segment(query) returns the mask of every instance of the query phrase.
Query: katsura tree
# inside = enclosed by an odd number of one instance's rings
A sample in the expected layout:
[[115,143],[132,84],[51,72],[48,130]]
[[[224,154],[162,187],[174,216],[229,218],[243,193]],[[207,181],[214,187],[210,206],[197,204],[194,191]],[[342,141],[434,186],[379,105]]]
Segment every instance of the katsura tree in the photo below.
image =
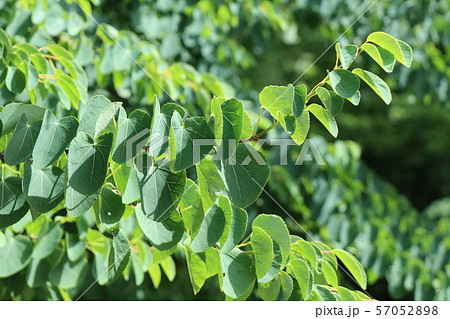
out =
[[[279,124],[287,136],[299,146],[306,140],[312,114],[335,138],[339,132],[335,117],[340,113],[346,100],[357,106],[360,102],[360,85],[364,82],[388,105],[391,101],[391,93],[387,84],[376,74],[350,66],[359,54],[366,53],[387,72],[392,72],[396,61],[408,67],[412,61],[412,50],[406,43],[382,32],[371,33],[362,45],[336,45],[336,65],[318,84],[309,89],[306,85],[268,86],[259,93],[260,109],[268,112],[274,122],[261,130],[259,123],[253,123],[242,102],[235,98],[215,96],[210,100],[209,116],[191,116],[186,108],[172,101],[161,106],[157,96],[151,97],[152,108],[129,110],[120,102],[113,102],[101,95],[88,96],[88,80],[84,68],[75,60],[70,47],[53,43],[39,48],[27,43],[13,43],[5,32],[0,29],[0,85],[34,103],[45,100],[50,93],[56,96],[61,106],[56,110],[37,104],[11,103],[0,109],[1,130],[0,233],[0,296],[5,299],[33,299],[35,289],[41,289],[47,299],[81,299],[93,284],[108,285],[118,280],[134,278],[136,286],[142,285],[147,272],[156,288],[160,285],[162,272],[171,280],[177,280],[173,254],[181,255],[186,262],[193,291],[198,294],[208,278],[216,276],[226,300],[245,300],[252,294],[265,300],[354,300],[371,299],[364,293],[367,283],[365,271],[356,258],[346,250],[330,248],[324,243],[290,234],[284,220],[272,212],[262,212],[250,222],[246,210],[262,193],[270,174],[270,167],[257,142]],[[11,279],[20,277],[25,286],[18,294]],[[356,284],[345,287],[351,280]]]

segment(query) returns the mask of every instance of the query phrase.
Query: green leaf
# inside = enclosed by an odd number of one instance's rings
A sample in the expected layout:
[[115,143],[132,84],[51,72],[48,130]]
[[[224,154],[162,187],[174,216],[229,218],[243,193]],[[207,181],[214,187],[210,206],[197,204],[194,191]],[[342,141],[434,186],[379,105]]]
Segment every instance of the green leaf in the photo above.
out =
[[66,232],[65,237],[67,256],[70,261],[76,261],[78,260],[85,255],[85,251],[86,241],[84,240],[80,240],[78,233],[70,233]]
[[290,113],[292,109],[294,101],[294,86],[290,85],[286,86],[267,86],[261,91],[259,95],[259,99],[261,106],[265,108],[277,119],[281,116],[284,116]]
[[10,39],[7,33],[1,28],[0,29],[0,43],[3,47],[4,52],[3,57],[7,57],[7,55],[12,53],[12,44]]
[[127,266],[130,258],[130,245],[127,237],[125,233],[122,229],[119,229],[117,234],[114,236],[111,249],[109,254],[108,261],[108,284],[110,284],[120,277],[123,272]]
[[335,117],[339,114],[342,109],[343,105],[343,99],[335,93],[331,92],[326,89],[322,87],[318,87],[316,91],[318,96],[322,103],[328,111],[333,117]]
[[243,127],[243,106],[242,102],[234,98],[224,101],[218,106],[213,107],[214,104],[219,104],[218,99],[214,98],[212,103],[212,113],[215,117],[214,124],[214,134],[218,143],[217,145],[218,151],[224,159],[227,159],[233,152],[240,140]]
[[348,69],[348,68],[352,63],[356,57],[357,55],[358,50],[358,46],[351,44],[347,45],[342,48],[341,48],[339,42],[338,44],[337,42],[335,47],[342,65],[343,70],[344,69]]
[[[180,171],[188,168],[197,163],[209,153],[213,146],[214,135],[203,117],[194,117],[183,120],[181,116],[178,112],[174,112],[171,120],[174,138],[169,140],[169,145],[174,145],[175,154],[171,154],[171,161],[170,165],[173,171]],[[210,140],[207,146],[200,143],[206,139]]]
[[6,237],[3,232],[0,231],[0,248],[4,247],[6,244]]
[[27,81],[26,86],[27,90],[32,90],[38,85],[39,79],[39,74],[38,70],[31,64],[29,62],[27,65]]
[[65,109],[70,110],[71,104],[70,98],[66,91],[57,83],[55,82],[50,85],[51,89],[51,90],[57,97],[59,101],[59,102]]
[[241,240],[246,230],[247,226],[248,217],[246,211],[242,209],[237,207],[232,204],[232,216],[230,228],[227,237],[220,250],[223,252],[231,251]]
[[235,156],[217,164],[224,180],[229,197],[233,204],[239,207],[244,208],[256,201],[261,193],[268,179],[270,171],[267,162],[260,152],[256,150],[250,145],[242,143],[238,145]]
[[213,126],[214,132],[213,132],[216,139],[220,141],[222,139],[224,122],[222,109],[221,106],[227,99],[222,97],[218,97],[214,96],[212,99],[210,104],[211,108],[211,114],[209,120],[210,124],[212,122]]
[[67,59],[72,60],[74,59],[73,55],[68,50],[61,46],[57,44],[50,44],[45,47],[50,53],[56,57],[62,57]]
[[170,282],[173,282],[174,278],[175,280],[176,272],[176,267],[173,258],[170,256],[169,256],[160,263],[160,265],[163,271]]
[[294,97],[292,111],[293,109],[293,115],[297,118],[301,116],[302,116],[306,103],[307,90],[305,85],[300,85],[295,87],[294,93]]
[[386,104],[388,104],[391,102],[392,98],[391,92],[387,84],[380,78],[376,75],[368,71],[363,70],[358,68],[357,68],[352,71],[352,72],[357,75],[367,83],[372,89],[375,93],[381,97]]
[[42,126],[33,149],[33,161],[36,166],[40,168],[46,167],[57,160],[75,136],[78,125],[77,119],[73,117],[65,117],[60,120],[57,120],[54,114],[48,109],[45,113]]
[[281,284],[282,300],[286,301],[289,300],[293,290],[293,281],[291,277],[285,272],[284,271],[280,271],[279,275],[281,280]]
[[207,278],[208,278],[221,273],[220,262],[220,258],[218,250],[216,248],[212,247],[203,253],[205,262],[206,266],[206,274]]
[[65,187],[64,171],[58,167],[52,166],[45,168],[38,168],[34,163],[32,164],[28,161],[24,164],[23,186],[24,196],[31,207],[40,213],[45,213],[52,210],[54,208],[63,200]]
[[8,90],[14,93],[19,94],[25,89],[26,81],[25,75],[18,68],[14,67],[9,67],[7,72],[6,79],[5,83]]
[[200,163],[196,164],[196,170],[198,178],[199,189],[201,194],[201,198],[204,210],[205,210],[212,206],[213,204],[220,195],[225,192],[225,186],[223,181],[211,157],[206,157],[200,161]]
[[337,287],[339,284],[337,275],[336,271],[326,259],[325,261],[322,265],[322,273],[327,283],[328,284],[333,287]]
[[360,102],[361,96],[360,92],[358,90],[352,97],[348,99],[353,105],[358,106]]
[[221,285],[222,289],[226,295],[232,298],[237,298],[245,293],[249,288],[253,286],[255,280],[254,269],[251,259],[248,255],[235,247],[232,251],[224,253],[222,251],[220,254],[221,267],[223,274],[222,283]]
[[394,68],[395,64],[395,58],[393,54],[387,50],[381,47],[376,46],[370,43],[365,43],[361,46],[361,50],[365,52],[377,63],[387,72],[392,72]]
[[338,134],[338,129],[337,124],[335,120],[329,112],[318,104],[310,104],[307,109],[319,120],[330,133],[332,136],[336,138]]
[[68,213],[73,217],[77,217],[82,215],[89,210],[97,199],[97,198],[100,193],[100,189],[94,193],[89,195],[83,194],[79,192],[74,189],[69,185],[67,185],[65,196],[65,202]]
[[63,90],[69,99],[70,103],[69,104],[65,104],[66,109],[70,109],[70,105],[73,105],[77,109],[80,102],[81,97],[77,84],[74,79],[67,75],[61,71],[57,73],[55,83],[57,85]]
[[135,279],[136,286],[141,286],[145,278],[144,275],[144,270],[140,261],[138,254],[132,251],[131,254],[131,266]]
[[46,109],[40,106],[32,104],[12,103],[7,105],[0,113],[0,119],[3,125],[3,134],[8,134],[14,131],[19,120],[23,114],[26,114],[26,117],[29,123],[32,123],[43,119]]
[[88,229],[86,237],[87,244],[91,247],[94,252],[95,253],[99,253],[106,257],[108,253],[108,241],[106,237],[100,232],[92,229]]
[[83,214],[92,206],[100,192],[101,187],[105,179],[107,170],[107,164],[112,142],[112,134],[108,133],[100,136],[95,144],[92,137],[85,133],[80,132],[70,145],[67,166],[68,183],[65,196],[66,202],[66,207],[70,215],[75,217]]
[[281,280],[280,276],[277,276],[270,281],[271,282],[265,283],[259,283],[258,286],[258,292],[261,297],[264,301],[273,301],[277,300],[277,298],[280,292],[281,288]]
[[347,98],[351,98],[356,92],[359,88],[360,83],[358,77],[346,70],[341,69],[337,69],[329,72],[329,81],[331,86],[336,93],[342,97]]
[[348,289],[344,287],[336,287],[336,291],[337,290],[339,294],[342,299],[342,301],[358,301],[354,294]]
[[49,275],[50,282],[54,285],[59,288],[68,289],[74,288],[81,284],[86,276],[88,271],[88,263],[86,258],[81,258],[76,261],[70,261],[65,255],[63,260],[57,265],[52,269]]
[[122,201],[124,204],[128,204],[136,201],[141,198],[140,197],[140,191],[139,180],[137,174],[137,169],[134,164],[131,168],[126,186],[125,190],[122,197]]
[[198,255],[192,251],[189,245],[185,243],[184,246],[186,257],[186,261],[188,268],[189,275],[194,294],[197,294],[202,288],[207,277],[206,274],[206,265],[204,260],[199,253]]
[[402,41],[397,39],[390,35],[384,32],[375,32],[370,34],[367,38],[366,42],[371,42],[376,44],[385,49],[394,55],[395,59],[407,67],[410,67],[413,59],[413,52],[410,46],[406,43]]
[[242,128],[241,139],[248,138],[252,136],[253,134],[253,124],[248,114],[244,109],[243,116],[243,123]]
[[116,162],[120,164],[132,159],[134,157],[142,150],[142,148],[146,143],[150,135],[151,118],[148,114],[140,110],[136,110],[131,113],[128,118],[124,109],[120,107],[119,111],[117,135],[112,155],[112,159]]
[[193,238],[191,246],[193,252],[199,253],[204,251],[218,242],[224,231],[226,222],[224,212],[221,207],[219,207],[218,201],[212,205],[205,215],[197,235]]
[[315,285],[314,288],[314,289],[318,294],[320,298],[320,301],[338,301],[337,295],[326,286],[319,285]]
[[186,183],[184,193],[180,201],[180,210],[186,230],[194,237],[197,233],[203,220],[204,212],[201,197],[198,186],[190,179],[186,179]]
[[140,227],[145,235],[153,246],[160,250],[166,250],[176,246],[183,236],[184,232],[184,224],[178,212],[173,212],[170,217],[161,222],[150,219],[143,212],[139,203],[135,208],[135,212]]
[[182,117],[186,114],[182,107],[176,104],[172,103],[166,103],[161,109],[158,99],[155,98],[155,101],[153,111],[152,127],[151,131],[149,152],[153,157],[157,157],[163,154],[167,148],[169,144],[169,134],[171,122],[172,115],[176,110]]
[[17,126],[9,142],[5,152],[5,161],[8,165],[13,166],[17,165],[31,157],[34,145],[39,133],[41,122],[37,121],[30,124],[27,120],[27,116],[23,113],[17,124]]
[[254,220],[252,224],[252,229],[257,226],[261,228],[270,236],[274,243],[278,245],[281,253],[283,266],[287,261],[289,257],[290,251],[290,236],[286,225],[280,216],[275,215],[259,214]]
[[20,235],[13,236],[11,232],[6,232],[6,244],[2,247],[0,247],[0,260],[2,261],[2,265],[0,268],[0,278],[5,278],[9,277],[23,269],[28,265],[31,259],[33,244],[30,239],[24,236]]
[[365,289],[367,288],[367,278],[364,270],[362,266],[356,258],[345,250],[338,249],[334,249],[333,252],[342,262],[345,266],[350,272],[362,288]]
[[152,264],[148,270],[150,276],[154,287],[156,289],[158,289],[161,282],[162,277],[161,276],[161,269],[159,265],[160,264]]
[[29,287],[34,288],[41,287],[45,285],[48,280],[48,276],[50,272],[51,268],[48,260],[44,259],[32,259],[27,271],[26,278],[26,282]]
[[47,222],[45,227],[41,228],[37,242],[33,250],[32,254],[32,258],[36,260],[47,258],[49,256],[50,256],[57,246],[58,242],[62,239],[63,232],[62,228],[57,224],[53,222]]
[[288,265],[288,269],[291,268],[294,276],[298,283],[300,287],[302,298],[304,300],[308,299],[312,289],[313,279],[313,274],[311,270],[308,266],[306,262],[301,259],[297,258],[291,260]]
[[5,179],[1,178],[0,181],[0,229],[10,226],[16,223],[23,218],[28,211],[29,205],[26,201],[22,191],[22,182],[21,178],[12,176]]
[[318,263],[317,258],[316,251],[312,245],[308,242],[302,239],[291,245],[291,251],[295,253],[294,256],[298,256],[299,255],[305,259],[309,261],[312,267],[317,270],[318,268]]
[[273,243],[271,237],[261,228],[257,226],[252,226],[251,244],[254,252],[255,260],[255,264],[256,276],[258,280],[262,279],[266,274],[269,270],[272,264],[273,258]]
[[185,171],[175,173],[170,171],[167,165],[144,167],[142,171],[138,173],[142,205],[142,209],[147,218],[161,222],[168,218],[176,208],[183,194],[186,181],[186,175]]
[[294,117],[293,115],[289,115],[284,118],[284,123],[285,124],[281,123],[286,132],[297,145],[301,145],[305,140],[309,131],[310,125],[310,119],[308,109],[304,109],[302,115],[299,117]]
[[343,104],[344,100],[338,95],[334,92],[332,92],[330,91],[332,103],[331,104],[331,109],[329,110],[332,116],[335,117],[340,113],[343,107]]
[[80,132],[75,138],[70,145],[67,165],[68,173],[68,185],[82,194],[89,195],[96,193],[102,186],[106,176],[108,165],[108,159],[111,148],[113,135],[109,133],[102,135],[95,142],[88,133]]
[[80,124],[78,128],[78,133],[83,132],[87,133],[95,138],[105,129],[112,119],[117,112],[122,103],[120,102],[112,102],[105,97],[100,95],[92,97],[87,104],[82,118]]
[[222,247],[228,237],[230,230],[233,216],[232,207],[228,197],[224,196],[220,196],[217,201],[217,202],[219,206],[222,210],[224,214],[225,220],[225,226],[220,238],[219,237],[218,243],[219,241],[219,247]]
[[99,212],[100,221],[110,227],[118,223],[121,219],[123,215],[125,210],[125,206],[122,202],[122,197],[111,189],[112,188],[103,187],[100,194],[100,214]]

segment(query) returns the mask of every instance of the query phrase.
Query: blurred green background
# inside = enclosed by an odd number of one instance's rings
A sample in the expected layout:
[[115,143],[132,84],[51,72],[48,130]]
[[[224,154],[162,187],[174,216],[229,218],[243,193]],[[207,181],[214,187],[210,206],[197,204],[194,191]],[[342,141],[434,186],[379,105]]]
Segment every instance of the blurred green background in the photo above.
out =
[[[333,46],[314,64],[315,60],[337,40],[343,45],[350,43],[361,44],[370,32],[385,31],[410,44],[414,51],[414,62],[410,69],[397,67],[388,75],[366,57],[359,57],[356,64],[380,75],[392,89],[393,101],[388,107],[368,88],[362,88],[362,102],[357,108],[347,102],[337,119],[340,129],[338,140],[334,140],[314,121],[310,137],[314,138],[327,165],[323,167],[308,162],[300,167],[293,164],[299,149],[290,149],[291,160],[288,166],[274,166],[267,190],[309,232],[336,248],[346,247],[360,259],[369,275],[369,293],[377,299],[450,299],[450,96],[450,0],[367,1],[333,0],[262,1],[252,0],[195,1],[191,0],[125,1],[93,0],[91,4],[94,18],[119,30],[130,30],[141,40],[148,41],[159,57],[150,59],[154,70],[165,71],[168,65],[176,63],[187,69],[191,64],[197,71],[213,73],[224,85],[224,92],[235,92],[235,96],[243,100],[247,110],[256,112],[258,106],[258,93],[264,86],[272,84],[285,85],[293,82],[304,73],[296,84],[304,83],[310,89],[332,69],[335,59]],[[82,43],[95,52],[97,42],[89,43],[89,39],[96,31],[97,25],[71,1],[16,1],[0,0],[0,26],[18,41],[29,41],[38,46],[53,40],[67,41],[67,35],[80,40],[74,45],[79,52],[78,59],[83,60]],[[186,268],[180,258],[177,262],[177,276],[172,283],[165,278],[157,290],[149,280],[137,290],[132,281],[118,281],[111,287],[93,286],[84,299],[189,299],[214,300],[219,298],[215,281],[209,280],[197,296],[192,295]],[[102,92],[114,100],[121,100],[130,108],[150,108],[152,101],[129,92],[125,84],[118,84],[99,75],[114,73],[101,63],[105,57],[92,55],[94,64],[83,63],[90,77],[90,93]],[[249,210],[250,217],[262,212],[281,214],[292,230],[307,236],[271,198],[263,195]],[[193,113],[204,113],[208,108],[187,85],[176,92],[176,97]],[[18,99],[2,88],[0,92],[0,104],[4,105]],[[282,131],[274,130],[269,137],[283,137]],[[276,155],[276,149],[266,149],[270,157]]]

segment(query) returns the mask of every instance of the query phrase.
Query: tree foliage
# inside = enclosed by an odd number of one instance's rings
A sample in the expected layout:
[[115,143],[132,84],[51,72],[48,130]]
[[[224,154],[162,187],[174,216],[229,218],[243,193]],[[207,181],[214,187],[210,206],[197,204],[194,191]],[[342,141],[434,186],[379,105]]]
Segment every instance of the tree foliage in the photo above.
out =
[[[157,49],[134,33],[105,24],[92,28],[86,22],[92,12],[91,3],[79,0],[82,10],[69,3],[61,5],[49,1],[16,10],[6,30],[0,29],[1,58],[0,80],[3,106],[0,113],[2,156],[0,219],[0,296],[7,299],[65,299],[82,297],[91,277],[101,286],[134,277],[136,286],[142,286],[146,272],[158,289],[163,271],[170,281],[176,280],[175,254],[184,257],[194,294],[199,293],[208,278],[216,276],[219,287],[227,299],[246,299],[256,290],[259,297],[266,300],[356,300],[371,298],[356,290],[347,290],[338,265],[346,267],[359,287],[366,290],[367,280],[365,272],[357,259],[344,250],[331,248],[319,241],[308,241],[291,233],[281,217],[271,214],[260,214],[250,222],[246,209],[259,198],[270,176],[269,160],[256,148],[255,142],[278,125],[300,146],[310,130],[310,113],[335,137],[339,134],[336,119],[346,99],[358,106],[362,79],[386,104],[391,101],[390,89],[381,78],[367,70],[350,68],[356,56],[365,53],[389,72],[395,61],[410,67],[413,52],[407,44],[383,32],[370,33],[363,45],[336,46],[336,66],[310,91],[305,85],[267,86],[259,94],[260,107],[270,113],[273,122],[264,128],[264,120],[253,127],[251,119],[256,117],[233,94],[233,90],[210,73],[201,73],[189,64],[166,62],[171,56],[164,48],[173,48],[175,39]],[[216,140],[215,144],[200,146],[198,158],[193,155],[197,139]],[[115,94],[102,95],[104,89],[111,89]],[[168,97],[181,103],[163,102]],[[24,284],[17,289],[15,278]],[[124,98],[126,103],[110,101]]]

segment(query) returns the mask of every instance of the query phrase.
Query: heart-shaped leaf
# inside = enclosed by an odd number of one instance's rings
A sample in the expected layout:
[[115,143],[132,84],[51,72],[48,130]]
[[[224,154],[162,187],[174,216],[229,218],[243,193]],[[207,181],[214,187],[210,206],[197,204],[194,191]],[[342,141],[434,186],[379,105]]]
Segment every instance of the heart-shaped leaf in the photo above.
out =
[[44,116],[42,126],[33,149],[33,163],[39,168],[44,168],[51,164],[58,159],[75,136],[78,125],[77,119],[73,117],[67,117],[57,120],[54,114],[49,110],[47,110]]
[[147,218],[160,222],[161,222],[168,218],[175,209],[176,209],[184,190],[186,181],[186,174],[184,170],[176,173],[170,171],[166,165],[156,166],[145,167],[140,171],[138,172],[138,176],[142,205],[142,209]]
[[150,138],[150,143],[149,152],[153,157],[157,157],[163,154],[167,148],[169,144],[169,134],[171,123],[172,114],[176,111],[180,114],[181,117],[184,117],[185,113],[184,109],[180,106],[176,104],[172,103],[166,103],[161,109],[159,102],[157,98],[155,98],[153,113],[152,126]]
[[119,110],[118,127],[117,135],[112,155],[112,159],[116,162],[120,164],[130,160],[138,154],[146,144],[150,134],[151,119],[148,114],[140,110],[136,110],[131,113],[127,119],[125,110],[121,107]]
[[0,113],[0,119],[3,125],[3,134],[7,134],[13,132],[19,120],[24,113],[29,123],[33,123],[43,119],[46,109],[40,106],[32,104],[12,103],[7,105]]
[[173,139],[169,140],[169,145],[174,145],[171,149],[171,157],[172,159],[170,165],[173,171],[180,171],[188,168],[197,163],[209,153],[213,146],[214,136],[206,121],[201,117],[194,117],[183,120],[181,116],[178,112],[174,112],[171,120],[173,132]]
[[106,187],[103,187],[100,194],[100,206],[99,215],[100,221],[110,227],[118,223],[121,219],[123,215],[125,210],[125,206],[122,202],[121,196],[119,195],[110,188]]
[[243,106],[242,102],[236,99],[231,99],[222,101],[215,97],[211,103],[212,113],[215,117],[214,124],[214,134],[216,138],[218,151],[224,159],[228,158],[234,151],[241,137],[243,126]]
[[141,208],[139,203],[135,208],[136,216],[139,224],[142,230],[145,235],[150,241],[153,246],[160,250],[166,250],[171,248],[175,246],[180,241],[183,236],[184,232],[184,224],[178,213],[179,212],[173,212],[170,217],[161,222],[150,219],[145,215]]
[[222,162],[217,162],[217,164],[225,182],[227,192],[231,201],[238,207],[245,208],[254,202],[260,195],[268,179],[270,171],[266,161],[262,154],[250,145],[241,143],[238,146],[235,154],[228,159]]
[[249,288],[253,286],[255,279],[255,272],[254,267],[250,258],[248,255],[235,247],[232,251],[224,253],[220,253],[221,268],[223,273],[222,283],[221,284],[223,292],[228,296],[232,298],[237,298],[245,293]]
[[261,106],[265,108],[279,121],[278,117],[282,117],[290,113],[292,109],[294,101],[294,86],[290,85],[286,86],[267,86],[263,89],[259,95],[259,99]]
[[30,158],[32,155],[33,148],[38,137],[42,122],[38,121],[31,123],[29,123],[25,114],[22,114],[17,124],[17,126],[9,142],[5,152],[5,161],[8,165],[13,166],[17,165],[26,160]]
[[54,208],[63,200],[64,196],[65,183],[64,176],[64,171],[58,167],[54,166],[43,168],[39,168],[33,163],[32,165],[29,161],[25,162],[23,181],[23,187],[24,195],[30,206],[40,213],[46,213]]
[[122,103],[118,102],[112,102],[104,96],[98,95],[92,97],[87,104],[82,118],[80,124],[78,128],[78,133],[83,132],[88,134],[95,139],[107,126],[117,112]]

